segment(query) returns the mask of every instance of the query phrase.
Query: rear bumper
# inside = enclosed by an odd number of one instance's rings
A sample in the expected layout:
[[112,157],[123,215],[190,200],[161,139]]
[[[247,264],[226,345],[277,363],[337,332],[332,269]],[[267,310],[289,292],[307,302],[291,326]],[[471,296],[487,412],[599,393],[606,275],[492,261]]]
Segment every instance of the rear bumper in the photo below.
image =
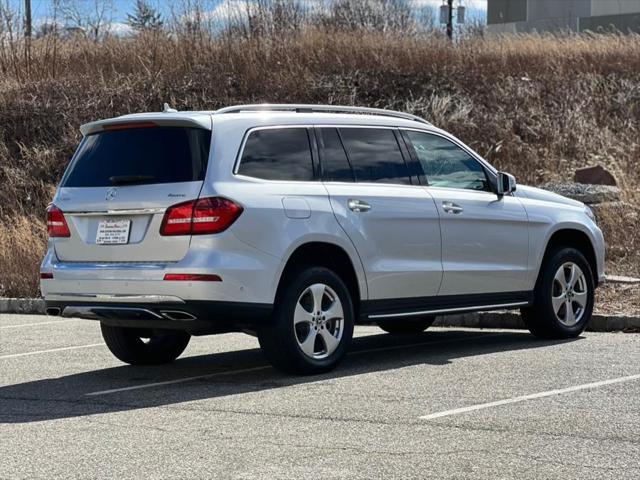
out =
[[[177,262],[62,262],[57,258],[54,246],[50,245],[41,265],[41,272],[50,274],[54,277],[40,280],[41,293],[46,300],[56,300],[59,295],[118,296],[149,296],[172,297],[185,301],[206,301],[248,303],[273,303],[278,282],[276,276],[281,264],[280,259],[255,250],[230,237],[230,234],[225,236],[225,246],[222,238],[200,238],[193,241],[187,255]],[[197,274],[219,277],[217,281],[164,280],[167,274]],[[202,244],[198,249],[193,244],[198,242]]]
[[139,298],[146,301],[131,302],[131,297],[102,296],[102,302],[95,298],[91,302],[79,296],[70,296],[66,299],[59,295],[52,299],[45,300],[47,314],[96,320],[109,325],[138,328],[157,328],[183,330],[195,335],[235,331],[267,324],[271,321],[272,305],[251,303],[214,301],[162,299],[158,297]]

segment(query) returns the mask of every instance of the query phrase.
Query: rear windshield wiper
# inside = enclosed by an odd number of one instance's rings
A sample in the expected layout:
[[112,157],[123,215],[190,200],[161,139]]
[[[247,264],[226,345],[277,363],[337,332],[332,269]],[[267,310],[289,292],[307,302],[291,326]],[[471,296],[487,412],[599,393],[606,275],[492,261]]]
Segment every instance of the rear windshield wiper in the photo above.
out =
[[149,181],[154,179],[156,177],[149,175],[121,175],[117,176],[113,176],[109,177],[110,182],[114,185],[118,185],[131,184],[145,182]]

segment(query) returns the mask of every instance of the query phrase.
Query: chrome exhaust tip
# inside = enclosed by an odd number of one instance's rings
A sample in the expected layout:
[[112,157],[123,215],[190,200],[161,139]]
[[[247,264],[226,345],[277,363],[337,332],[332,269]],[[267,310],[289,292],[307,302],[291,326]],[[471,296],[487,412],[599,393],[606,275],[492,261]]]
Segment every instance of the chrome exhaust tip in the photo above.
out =
[[182,311],[166,310],[161,311],[162,316],[170,320],[175,321],[192,321],[197,319],[195,316],[187,312]]

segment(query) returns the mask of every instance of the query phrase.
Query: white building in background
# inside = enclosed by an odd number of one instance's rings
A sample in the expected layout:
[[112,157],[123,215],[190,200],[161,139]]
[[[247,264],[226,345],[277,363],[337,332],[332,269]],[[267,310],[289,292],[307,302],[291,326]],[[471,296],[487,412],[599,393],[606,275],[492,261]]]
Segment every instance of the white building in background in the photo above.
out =
[[488,31],[495,33],[518,33],[569,30],[579,32],[588,30],[593,31],[607,31],[616,30],[624,33],[633,32],[640,32],[640,0],[487,0],[487,17]]

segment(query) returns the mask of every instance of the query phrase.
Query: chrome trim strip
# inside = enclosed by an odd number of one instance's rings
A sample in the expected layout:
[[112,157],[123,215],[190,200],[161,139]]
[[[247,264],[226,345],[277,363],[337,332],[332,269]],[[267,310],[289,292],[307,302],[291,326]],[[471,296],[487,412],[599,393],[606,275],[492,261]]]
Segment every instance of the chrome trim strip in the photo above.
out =
[[[166,318],[173,321],[191,321],[196,320],[196,317],[188,312],[181,311],[177,310],[161,310],[160,313]],[[183,318],[176,317],[175,313],[183,316]]]
[[418,311],[387,314],[380,314],[368,315],[368,318],[372,319],[381,318],[390,318],[412,316],[432,314],[456,312],[475,310],[481,310],[497,308],[521,306],[528,305],[530,302],[523,302],[509,303],[503,304],[481,305],[475,306],[454,308],[440,309]]
[[[147,309],[131,307],[133,308],[125,307],[121,308],[115,307],[116,308],[95,306],[66,306],[62,312],[62,317],[75,317],[98,320],[106,318],[96,313],[102,311],[116,313],[126,318],[126,312],[138,312],[143,313],[158,319],[164,319],[161,315]],[[113,318],[113,315],[106,317],[109,318]]]
[[178,303],[182,304],[187,303],[182,299],[176,296],[158,295],[139,295],[117,294],[96,294],[74,293],[60,293],[56,294],[49,294],[45,296],[45,301],[79,301],[96,302],[115,303],[119,302],[126,303],[152,303],[156,304],[169,303]]
[[111,270],[128,270],[151,269],[161,270],[166,268],[168,264],[151,262],[147,263],[125,262],[74,262],[62,262],[53,264],[54,270],[102,270],[106,269]]
[[164,213],[166,210],[166,208],[148,208],[146,209],[128,209],[116,210],[94,211],[65,211],[65,215],[78,216],[97,216],[138,215],[151,214]]

